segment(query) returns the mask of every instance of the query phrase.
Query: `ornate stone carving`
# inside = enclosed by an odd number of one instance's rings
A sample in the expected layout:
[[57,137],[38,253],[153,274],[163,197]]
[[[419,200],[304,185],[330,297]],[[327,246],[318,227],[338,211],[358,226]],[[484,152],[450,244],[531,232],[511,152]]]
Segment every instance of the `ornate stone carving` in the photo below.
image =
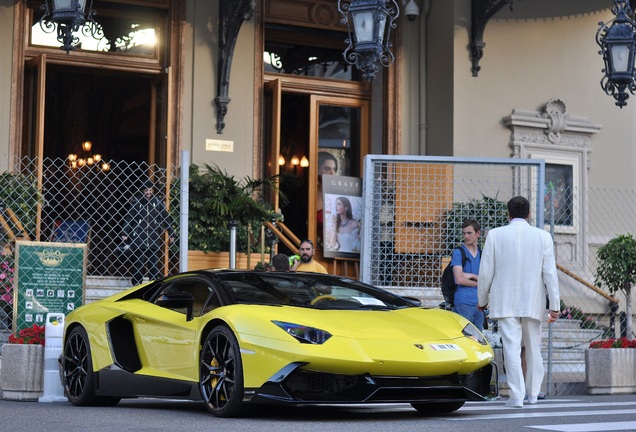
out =
[[561,139],[561,134],[565,129],[568,118],[566,111],[566,105],[561,99],[552,99],[545,105],[545,111],[542,116],[549,119],[548,130],[545,131],[550,141],[554,143]]
[[583,154],[584,166],[590,170],[591,164],[588,156],[591,152],[590,145],[591,136],[601,129],[600,125],[592,124],[587,118],[572,116],[567,113],[567,106],[563,100],[555,98],[549,100],[545,105],[542,111],[537,111],[514,109],[512,114],[503,119],[504,124],[512,130],[510,145],[512,152],[511,156],[515,158],[522,158],[534,151],[557,150],[562,153],[569,150]]

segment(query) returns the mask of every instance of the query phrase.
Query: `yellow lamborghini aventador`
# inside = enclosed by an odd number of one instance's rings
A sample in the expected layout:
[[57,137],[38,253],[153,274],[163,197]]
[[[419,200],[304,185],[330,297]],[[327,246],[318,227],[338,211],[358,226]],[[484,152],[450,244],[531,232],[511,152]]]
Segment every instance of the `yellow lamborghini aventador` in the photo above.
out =
[[460,315],[440,309],[423,309],[418,302],[366,284],[337,276],[308,273],[211,270],[184,273],[135,287],[116,295],[81,307],[69,314],[65,320],[64,347],[60,360],[61,376],[66,395],[74,405],[114,405],[122,398],[145,397],[164,397],[202,400],[212,414],[222,417],[240,416],[252,404],[333,404],[406,402],[422,413],[457,411],[467,400],[481,400],[496,395],[496,368],[492,365],[493,351],[478,329]]

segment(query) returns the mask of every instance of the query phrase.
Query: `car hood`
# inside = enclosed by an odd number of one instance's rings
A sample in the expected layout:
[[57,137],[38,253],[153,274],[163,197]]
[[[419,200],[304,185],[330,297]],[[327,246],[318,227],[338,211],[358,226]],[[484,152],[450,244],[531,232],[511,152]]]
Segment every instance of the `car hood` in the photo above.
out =
[[410,308],[394,310],[322,310],[293,307],[278,307],[251,305],[238,305],[229,307],[234,309],[234,313],[242,315],[240,319],[232,319],[236,326],[236,330],[242,333],[254,333],[256,329],[262,334],[262,328],[263,320],[270,321],[279,321],[315,327],[329,332],[334,336],[361,340],[366,339],[385,339],[389,340],[408,339],[425,335],[427,340],[448,340],[463,337],[462,330],[468,321],[454,313],[437,309]]

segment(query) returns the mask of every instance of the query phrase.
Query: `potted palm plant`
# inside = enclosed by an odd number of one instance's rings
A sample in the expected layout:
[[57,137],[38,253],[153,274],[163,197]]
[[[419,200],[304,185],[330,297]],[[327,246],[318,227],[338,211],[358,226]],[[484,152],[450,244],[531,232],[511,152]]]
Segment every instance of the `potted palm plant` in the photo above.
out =
[[261,179],[254,179],[250,177],[237,178],[218,166],[206,165],[202,167],[193,164],[190,168],[189,191],[189,219],[188,223],[189,259],[188,269],[223,267],[227,267],[229,262],[230,238],[230,223],[237,223],[237,249],[239,253],[238,267],[246,268],[246,254],[257,250],[255,245],[249,243],[249,230],[253,229],[257,232],[253,237],[258,237],[261,223],[265,220],[277,219],[279,216],[266,199],[269,193],[279,193],[278,187],[281,182],[289,182],[290,178],[279,176]]

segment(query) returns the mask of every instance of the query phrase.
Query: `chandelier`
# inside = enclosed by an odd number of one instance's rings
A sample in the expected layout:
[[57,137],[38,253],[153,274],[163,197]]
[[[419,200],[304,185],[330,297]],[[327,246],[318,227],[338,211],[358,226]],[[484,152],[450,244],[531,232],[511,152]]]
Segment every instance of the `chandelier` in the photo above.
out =
[[92,141],[84,141],[81,146],[83,151],[82,157],[78,157],[77,153],[72,153],[67,156],[71,168],[74,169],[81,168],[85,166],[91,167],[94,165],[98,166],[102,171],[106,171],[110,170],[110,164],[102,159],[102,155],[98,153],[91,153],[92,147]]

